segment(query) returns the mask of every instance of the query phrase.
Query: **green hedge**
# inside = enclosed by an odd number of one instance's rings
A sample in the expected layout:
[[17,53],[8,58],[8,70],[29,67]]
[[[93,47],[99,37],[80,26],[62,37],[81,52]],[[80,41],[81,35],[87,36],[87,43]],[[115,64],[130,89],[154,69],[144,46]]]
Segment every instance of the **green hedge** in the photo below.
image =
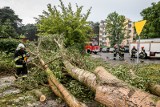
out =
[[4,52],[8,54],[11,53],[13,53],[14,52],[16,48],[19,43],[19,41],[15,39],[11,39],[7,38],[9,39],[0,39],[0,52]]
[[0,75],[5,74],[10,74],[14,72],[15,72],[15,67],[13,58],[13,54],[11,54],[7,55],[6,53],[2,52],[0,54]]

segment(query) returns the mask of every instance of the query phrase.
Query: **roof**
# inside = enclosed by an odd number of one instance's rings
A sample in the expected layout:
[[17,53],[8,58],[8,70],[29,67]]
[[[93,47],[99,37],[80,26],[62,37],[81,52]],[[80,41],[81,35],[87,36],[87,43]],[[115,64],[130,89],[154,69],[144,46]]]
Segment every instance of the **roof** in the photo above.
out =
[[[140,42],[160,42],[160,38],[152,38],[150,39],[140,39]],[[135,41],[138,42],[138,40]]]

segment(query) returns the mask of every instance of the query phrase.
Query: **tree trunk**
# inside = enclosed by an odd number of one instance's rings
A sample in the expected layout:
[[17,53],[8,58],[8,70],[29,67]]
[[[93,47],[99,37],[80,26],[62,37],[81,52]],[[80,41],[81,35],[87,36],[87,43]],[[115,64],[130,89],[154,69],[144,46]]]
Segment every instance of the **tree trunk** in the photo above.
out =
[[[94,73],[89,72],[74,66],[68,61],[63,57],[63,62],[66,68],[68,73],[74,78],[83,83],[87,86],[91,88],[94,92],[96,92],[95,100],[107,106],[108,107],[159,107],[160,103],[160,98],[159,98],[148,93],[144,92],[139,89],[137,89],[127,85],[127,84],[122,81],[118,79],[114,76],[108,72],[102,67],[98,67],[94,72]],[[53,40],[57,43],[62,53],[63,47],[63,46],[56,41],[57,40]],[[65,52],[60,55],[64,56]]]
[[[148,88],[151,93],[160,97],[160,85],[156,84],[149,83],[147,88]],[[131,75],[132,79],[141,78],[139,76],[135,75],[133,71],[132,70],[131,68],[130,71],[129,71]]]
[[[95,74],[73,66],[69,61],[64,60],[63,62],[69,74],[74,78],[78,80],[91,88],[96,94],[95,100],[107,106],[112,107],[128,107],[132,106],[137,107],[157,107],[155,106],[159,104],[153,99],[159,100],[159,98],[144,92],[138,89],[132,87],[122,81],[118,79],[114,76],[106,71],[103,67],[98,67],[94,72]],[[97,83],[96,80],[99,80]]]
[[50,85],[52,89],[53,91],[54,89],[55,94],[58,95],[60,95],[58,96],[65,100],[67,104],[71,107],[88,107],[83,103],[79,102],[72,94],[70,94],[68,90],[60,83],[59,82],[56,78],[52,72],[48,67],[49,66],[45,65],[44,61],[41,59],[40,58],[40,62],[43,67],[44,68],[46,73],[47,73]]
[[160,98],[160,85],[156,84],[155,85],[153,84],[149,84],[148,89],[149,87],[149,91],[155,95],[159,96]]
[[102,67],[97,67],[95,71],[93,72],[98,76],[99,80],[103,80],[97,88],[96,91],[96,95],[95,99],[101,103],[110,107],[158,107],[158,106],[160,103],[160,98],[159,98],[148,93],[142,91],[142,90],[135,88],[132,87],[128,85],[122,81],[118,79],[114,76],[108,72]]
[[50,79],[49,77],[48,79],[49,85],[54,93],[59,97],[62,99],[63,99],[62,95],[61,94],[55,85],[54,85]]
[[37,97],[38,97],[41,102],[44,102],[46,99],[46,97],[41,91],[37,90],[33,90],[33,92],[36,96]]
[[79,68],[72,65],[69,61],[65,60],[63,60],[63,62],[66,68],[68,73],[75,79],[81,82],[82,83],[83,83],[87,86],[89,87],[95,92],[97,84],[96,75],[90,72]]

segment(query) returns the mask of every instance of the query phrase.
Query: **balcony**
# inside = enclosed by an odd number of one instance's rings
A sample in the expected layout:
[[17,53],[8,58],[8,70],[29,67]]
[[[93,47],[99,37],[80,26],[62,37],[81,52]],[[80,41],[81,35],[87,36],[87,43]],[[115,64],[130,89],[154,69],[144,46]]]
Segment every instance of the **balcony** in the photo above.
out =
[[102,38],[99,38],[99,41],[102,41]]
[[102,40],[103,43],[106,43],[106,40]]
[[107,36],[106,35],[102,35],[102,38],[106,38]]

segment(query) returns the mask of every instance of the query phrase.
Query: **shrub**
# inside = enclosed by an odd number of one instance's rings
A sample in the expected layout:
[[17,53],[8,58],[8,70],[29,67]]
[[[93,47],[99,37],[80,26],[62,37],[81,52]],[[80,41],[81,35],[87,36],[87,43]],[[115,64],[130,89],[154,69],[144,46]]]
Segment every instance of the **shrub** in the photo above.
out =
[[3,74],[8,74],[6,75],[11,74],[15,71],[15,70],[13,58],[13,55],[12,54],[8,55],[5,54],[7,53],[1,52],[0,55],[0,75]]
[[8,54],[11,53],[13,53],[15,50],[19,42],[18,40],[14,39],[1,39],[0,42],[0,52],[4,52]]

